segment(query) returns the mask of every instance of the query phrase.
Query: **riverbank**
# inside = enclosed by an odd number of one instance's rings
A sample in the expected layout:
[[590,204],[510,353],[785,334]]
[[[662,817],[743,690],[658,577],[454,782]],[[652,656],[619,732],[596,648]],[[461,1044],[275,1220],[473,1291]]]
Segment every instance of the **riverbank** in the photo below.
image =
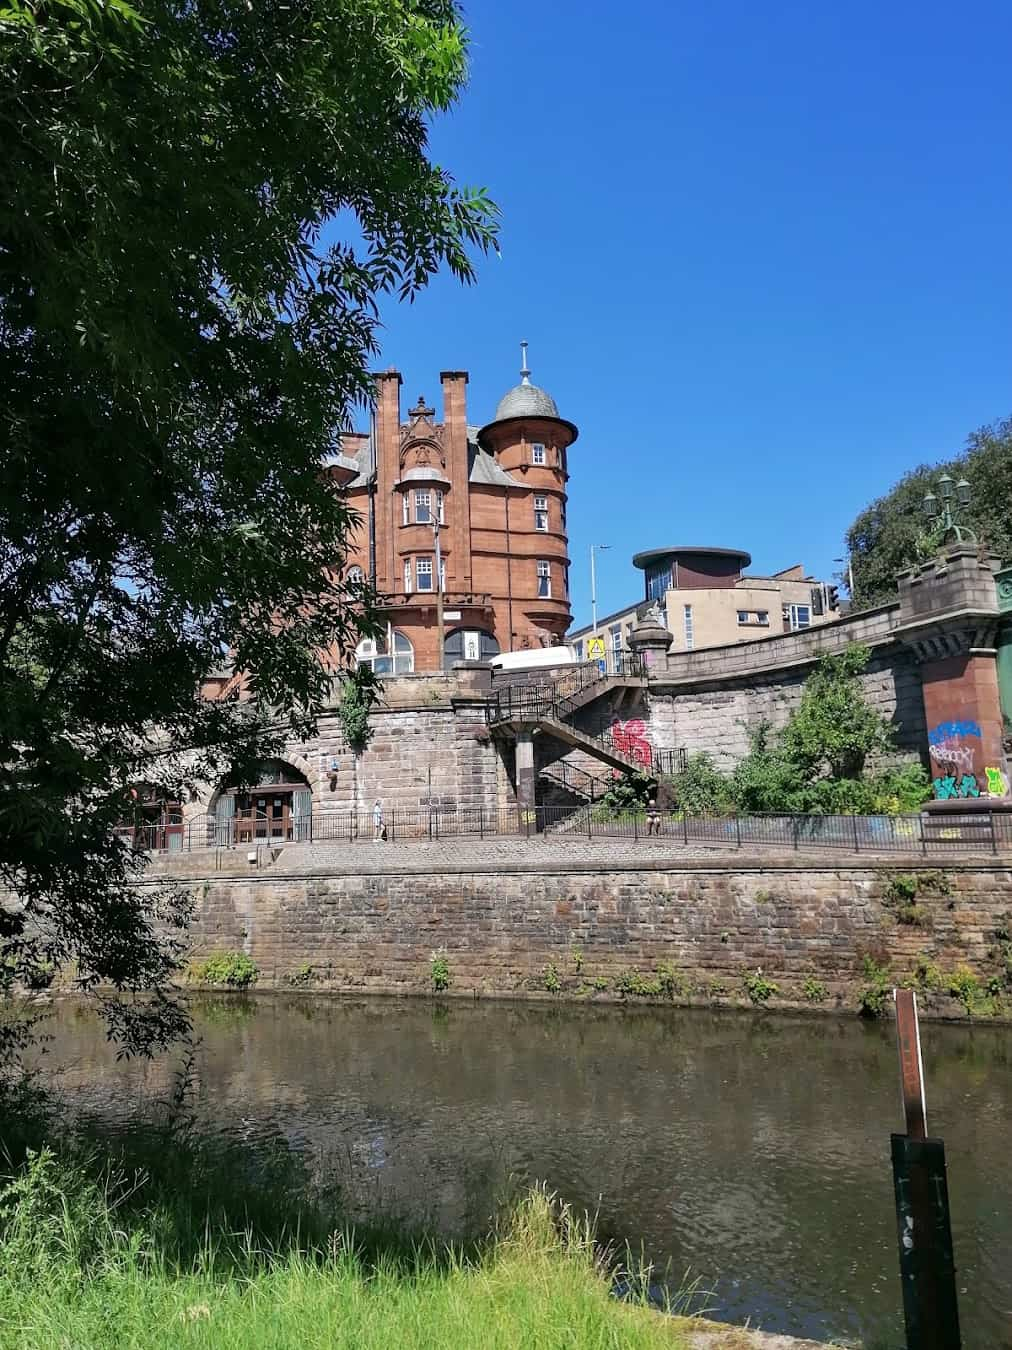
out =
[[[390,1346],[445,1350],[537,1348],[579,1350],[618,1345],[636,1350],[799,1350],[815,1344],[723,1327],[680,1314],[701,1299],[695,1287],[670,1297],[667,1309],[659,1312],[653,1272],[598,1246],[591,1223],[538,1187],[510,1203],[486,1238],[451,1244],[428,1238],[393,1219],[355,1227],[342,1220],[335,1195],[315,1191],[294,1157],[281,1148],[272,1170],[231,1144],[195,1137],[176,1121],[97,1141],[84,1127],[69,1133],[41,1125],[40,1099],[30,1094],[1,1122],[5,1148],[16,1162],[0,1191],[0,1225],[5,1259],[0,1271],[0,1343],[12,1350],[72,1344],[78,1350],[275,1347],[279,1350],[386,1350]],[[35,1148],[48,1133],[54,1145]]]

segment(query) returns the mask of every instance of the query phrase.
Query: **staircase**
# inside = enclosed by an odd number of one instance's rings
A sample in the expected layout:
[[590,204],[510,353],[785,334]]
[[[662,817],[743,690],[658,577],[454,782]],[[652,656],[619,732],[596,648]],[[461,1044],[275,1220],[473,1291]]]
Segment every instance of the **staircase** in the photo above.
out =
[[610,736],[599,736],[575,727],[569,720],[582,708],[618,688],[641,687],[647,683],[646,669],[638,657],[625,657],[614,671],[601,672],[596,663],[589,663],[566,672],[556,680],[535,684],[513,684],[493,693],[488,705],[487,716],[488,725],[493,732],[515,733],[518,728],[534,726],[570,746],[583,751],[608,767],[622,771],[653,772],[653,766],[616,747]]

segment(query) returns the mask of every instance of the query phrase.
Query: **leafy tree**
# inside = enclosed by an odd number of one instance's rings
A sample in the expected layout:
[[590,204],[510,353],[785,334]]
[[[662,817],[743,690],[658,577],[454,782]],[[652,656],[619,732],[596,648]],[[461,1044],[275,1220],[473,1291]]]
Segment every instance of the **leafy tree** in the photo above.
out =
[[868,755],[886,751],[893,746],[893,732],[885,718],[866,702],[860,679],[870,657],[869,648],[853,643],[841,652],[825,654],[805,682],[800,703],[784,730],[780,744],[782,752],[806,781],[824,774],[828,766],[828,777],[839,780],[861,778]]
[[861,609],[895,600],[897,572],[931,556],[942,542],[941,536],[930,531],[923,512],[923,498],[929,490],[936,491],[937,480],[944,471],[957,480],[964,476],[971,485],[971,504],[960,514],[960,523],[970,525],[984,548],[1004,559],[1012,559],[1012,515],[1008,505],[1012,498],[1012,419],[1006,419],[972,433],[963,454],[932,466],[923,465],[911,471],[887,494],[870,504],[856,519],[847,534],[847,544],[854,577],[854,606]]
[[[482,190],[461,190],[427,157],[427,119],[453,103],[465,77],[466,41],[453,0],[306,0],[298,6],[230,0],[53,0],[0,0],[0,405],[4,441],[0,525],[0,880],[18,892],[22,907],[0,913],[0,963],[10,984],[73,962],[80,985],[161,991],[177,960],[171,935],[186,921],[185,905],[172,891],[133,887],[139,868],[111,831],[131,810],[130,786],[141,777],[177,798],[192,781],[248,772],[292,729],[308,735],[341,657],[371,622],[336,586],[352,513],[324,467],[353,404],[368,397],[379,302],[386,294],[409,300],[441,266],[470,281],[473,252],[495,245],[495,209]],[[141,1049],[179,1030],[181,1018],[162,998],[109,1007],[127,1049]],[[248,676],[249,701],[241,706],[200,701],[198,683],[227,653]]]
[[859,678],[871,655],[866,647],[855,644],[841,652],[824,655],[805,683],[800,702],[778,738],[766,722],[751,731],[749,753],[728,776],[721,774],[706,755],[691,756],[686,769],[672,781],[678,807],[692,814],[723,814],[732,809],[744,812],[843,814],[915,811],[930,793],[929,776],[920,764],[866,772],[868,757],[886,753],[893,747],[893,732],[886,719],[866,702]]

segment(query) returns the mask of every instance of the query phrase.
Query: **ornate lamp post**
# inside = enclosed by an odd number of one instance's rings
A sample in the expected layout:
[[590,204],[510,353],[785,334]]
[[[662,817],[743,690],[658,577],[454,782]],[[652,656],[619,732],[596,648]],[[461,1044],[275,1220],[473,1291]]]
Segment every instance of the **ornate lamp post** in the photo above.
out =
[[923,510],[932,528],[940,528],[943,532],[943,542],[948,542],[951,537],[958,542],[976,543],[977,539],[973,530],[956,522],[954,515],[971,503],[971,486],[965,477],[956,482],[947,474],[943,474],[938,481],[938,497],[929,490],[923,500]]

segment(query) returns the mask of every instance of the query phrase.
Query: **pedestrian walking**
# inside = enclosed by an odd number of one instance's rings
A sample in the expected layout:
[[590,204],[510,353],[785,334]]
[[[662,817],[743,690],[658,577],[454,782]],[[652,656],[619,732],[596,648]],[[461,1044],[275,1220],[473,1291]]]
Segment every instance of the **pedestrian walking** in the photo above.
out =
[[656,798],[652,797],[648,800],[646,817],[647,821],[647,836],[655,834],[659,836],[661,825],[661,816],[657,806]]
[[384,820],[384,815],[382,803],[381,799],[376,799],[373,810],[374,834],[373,842],[378,842],[386,840],[387,836],[387,832]]

